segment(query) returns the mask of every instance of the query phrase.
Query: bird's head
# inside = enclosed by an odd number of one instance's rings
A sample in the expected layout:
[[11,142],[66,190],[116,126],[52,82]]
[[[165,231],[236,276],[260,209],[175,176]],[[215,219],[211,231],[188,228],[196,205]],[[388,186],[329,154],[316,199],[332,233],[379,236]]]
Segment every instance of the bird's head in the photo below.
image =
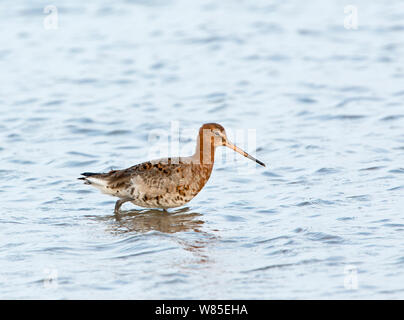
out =
[[215,123],[207,123],[203,124],[199,130],[200,145],[204,145],[208,144],[212,148],[220,146],[225,146],[235,151],[252,160],[265,167],[264,163],[256,159],[238,147],[231,143],[227,137],[224,127],[219,124]]

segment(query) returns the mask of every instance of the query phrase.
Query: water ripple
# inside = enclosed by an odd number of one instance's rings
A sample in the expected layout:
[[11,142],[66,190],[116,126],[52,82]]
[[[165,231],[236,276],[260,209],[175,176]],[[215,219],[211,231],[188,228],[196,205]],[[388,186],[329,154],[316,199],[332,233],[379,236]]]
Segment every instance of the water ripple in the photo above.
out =
[[[0,54],[1,68],[0,158],[0,210],[1,242],[0,269],[1,299],[79,299],[90,295],[96,299],[109,298],[170,299],[174,298],[207,299],[253,299],[267,297],[313,299],[402,298],[404,253],[401,248],[404,226],[402,211],[404,183],[403,84],[404,73],[402,53],[403,7],[401,0],[379,1],[371,6],[363,0],[356,4],[365,11],[369,22],[354,31],[345,29],[340,3],[334,1],[302,3],[296,0],[272,3],[229,0],[212,2],[201,1],[119,0],[113,5],[104,0],[94,2],[71,0],[64,6],[57,4],[61,20],[58,30],[45,30],[40,23],[46,16],[38,1],[33,4],[5,0],[2,21],[10,32],[3,32]],[[124,168],[174,152],[171,121],[178,121],[180,132],[179,155],[188,155],[194,151],[197,130],[203,122],[220,122],[234,137],[234,142],[268,164],[267,168],[247,166],[249,160],[235,154],[240,162],[217,163],[207,184],[188,206],[166,212],[141,209],[128,202],[120,214],[114,214],[114,200],[76,179],[81,172]],[[344,285],[347,267],[357,268],[358,290],[347,290]],[[45,270],[57,275],[58,290],[45,290],[44,283],[49,275]],[[155,132],[164,133],[155,144],[150,137]]]

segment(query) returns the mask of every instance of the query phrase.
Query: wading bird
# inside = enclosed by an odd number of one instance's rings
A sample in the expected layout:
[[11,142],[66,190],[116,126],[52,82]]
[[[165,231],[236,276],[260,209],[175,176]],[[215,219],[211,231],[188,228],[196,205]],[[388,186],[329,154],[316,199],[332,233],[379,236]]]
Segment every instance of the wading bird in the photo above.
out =
[[265,167],[265,164],[253,157],[230,142],[227,137],[225,130],[220,124],[208,123],[201,126],[198,133],[196,150],[194,155],[186,157],[171,157],[149,161],[121,170],[114,170],[107,173],[93,173],[87,172],[80,174],[84,177],[77,178],[85,181],[85,183],[97,188],[105,193],[119,198],[115,206],[115,213],[119,212],[121,205],[126,202],[131,202],[139,207],[165,209],[179,207],[187,203],[197,195],[207,182],[213,169],[215,148],[219,146],[226,146]]

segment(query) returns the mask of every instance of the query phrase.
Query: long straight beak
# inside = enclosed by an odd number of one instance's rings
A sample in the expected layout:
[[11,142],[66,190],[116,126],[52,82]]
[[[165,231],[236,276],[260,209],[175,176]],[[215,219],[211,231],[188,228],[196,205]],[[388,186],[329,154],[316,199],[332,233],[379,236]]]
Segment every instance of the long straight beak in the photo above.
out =
[[235,151],[248,158],[249,159],[254,161],[262,166],[266,167],[266,165],[262,162],[256,159],[250,155],[246,152],[241,149],[233,144],[227,141],[226,142],[226,146]]

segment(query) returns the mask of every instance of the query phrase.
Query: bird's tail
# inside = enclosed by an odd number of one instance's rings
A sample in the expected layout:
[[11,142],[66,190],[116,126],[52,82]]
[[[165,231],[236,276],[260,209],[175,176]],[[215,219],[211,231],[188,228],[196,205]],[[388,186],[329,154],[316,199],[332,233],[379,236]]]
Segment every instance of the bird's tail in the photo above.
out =
[[97,173],[85,172],[80,174],[84,177],[80,177],[77,179],[86,181],[85,182],[85,184],[93,184],[101,186],[105,186],[106,185],[106,181],[102,178],[103,174],[101,173]]
[[116,190],[119,184],[122,179],[127,180],[130,176],[128,175],[126,170],[116,171],[118,170],[113,170],[107,173],[93,173],[89,172],[81,173],[82,177],[77,179],[84,180],[85,184],[88,184],[100,190],[101,192],[112,195],[116,195],[117,191]]

